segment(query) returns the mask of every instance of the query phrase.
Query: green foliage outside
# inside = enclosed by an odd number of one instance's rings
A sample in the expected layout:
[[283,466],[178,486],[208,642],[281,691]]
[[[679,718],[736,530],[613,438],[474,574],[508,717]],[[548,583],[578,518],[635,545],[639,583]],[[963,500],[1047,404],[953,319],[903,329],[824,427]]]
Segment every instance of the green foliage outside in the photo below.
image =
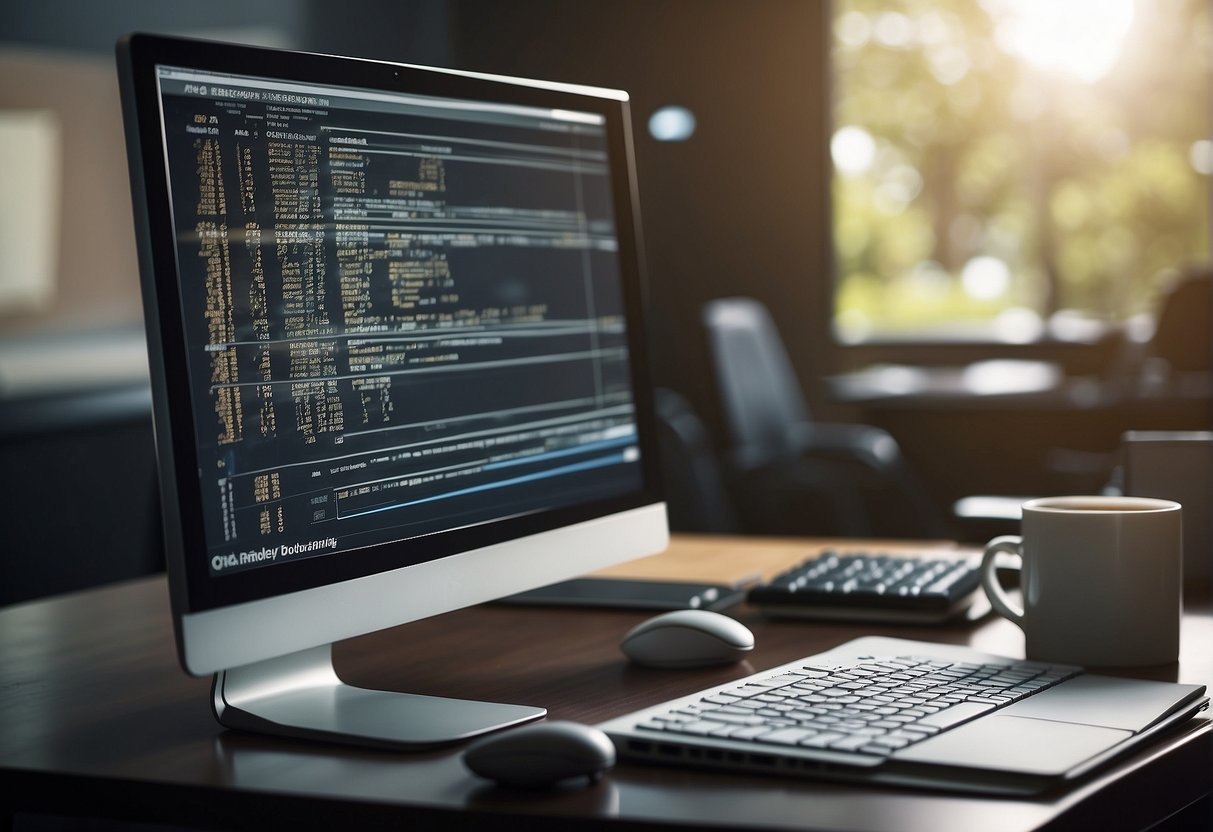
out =
[[[1115,41],[1115,60],[1094,80],[1037,64],[1007,46],[1005,25],[1015,3],[1041,7],[1024,0],[836,0],[834,51],[834,231],[839,275],[835,314],[840,336],[853,341],[872,336],[991,336],[1003,323],[1020,321],[1019,335],[1038,336],[1046,323],[1070,315],[1112,324],[1153,309],[1159,287],[1175,269],[1209,257],[1210,119],[1210,25],[1208,0],[1138,0],[1124,36]],[[1100,15],[1106,7],[1086,0],[1089,15]],[[1032,17],[1027,17],[1028,49],[1032,47]],[[1072,56],[1080,70],[1094,61]],[[1041,40],[1057,34],[1041,27]]]

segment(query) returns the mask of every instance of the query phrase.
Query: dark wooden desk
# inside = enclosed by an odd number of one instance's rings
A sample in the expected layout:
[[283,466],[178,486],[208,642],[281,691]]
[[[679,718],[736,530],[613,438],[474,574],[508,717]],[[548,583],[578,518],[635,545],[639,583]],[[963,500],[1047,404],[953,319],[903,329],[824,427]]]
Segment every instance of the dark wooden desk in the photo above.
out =
[[[220,829],[225,828],[524,828],[673,825],[854,830],[1003,830],[1144,828],[1200,799],[1210,791],[1213,724],[1201,717],[1179,733],[1068,791],[1032,800],[1012,800],[624,765],[595,787],[552,794],[503,792],[469,774],[461,765],[458,748],[414,754],[369,751],[234,733],[222,729],[209,714],[208,680],[188,678],[176,664],[164,580],[150,579],[0,610],[0,810],[20,821],[24,812],[122,818]],[[353,683],[415,692],[545,705],[555,718],[594,722],[822,650],[875,629],[867,626],[768,621],[744,606],[735,612],[757,635],[754,659],[736,668],[689,671],[643,670],[626,666],[616,646],[621,635],[645,613],[489,606],[466,610],[342,643],[334,650],[339,671]],[[806,553],[809,543],[712,538],[679,538],[666,560],[640,562],[627,570],[635,574],[677,573],[701,554],[709,571],[733,569],[734,558],[763,574]],[[1182,663],[1154,674],[1190,682],[1213,682],[1213,617],[1207,607],[1185,615]],[[980,649],[1022,656],[1022,638],[1014,626],[997,619],[969,627],[942,629],[905,627],[883,632],[921,639],[971,643]]]

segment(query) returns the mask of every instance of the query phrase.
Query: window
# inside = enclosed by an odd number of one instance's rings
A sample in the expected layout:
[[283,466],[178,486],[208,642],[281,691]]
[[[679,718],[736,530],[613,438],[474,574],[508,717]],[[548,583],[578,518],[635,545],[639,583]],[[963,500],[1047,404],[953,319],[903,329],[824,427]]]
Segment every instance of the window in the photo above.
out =
[[1209,258],[1209,188],[1213,157],[1210,129],[1210,28],[1208,0],[835,0],[833,25],[834,127],[831,143],[836,258],[835,331],[845,344],[880,339],[1035,341],[1044,337],[1081,341],[1152,312],[1160,288],[1178,268]]

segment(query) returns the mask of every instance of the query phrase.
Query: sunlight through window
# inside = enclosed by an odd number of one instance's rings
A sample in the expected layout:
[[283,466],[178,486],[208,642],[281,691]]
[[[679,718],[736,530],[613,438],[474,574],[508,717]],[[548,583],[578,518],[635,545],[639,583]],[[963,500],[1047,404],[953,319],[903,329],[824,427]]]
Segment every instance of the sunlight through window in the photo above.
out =
[[829,149],[834,168],[835,331],[842,342],[855,343],[874,338],[989,339],[1017,342],[1044,337],[1087,341],[1155,311],[1160,289],[1180,269],[1209,259],[1209,197],[1213,163],[1210,111],[1213,44],[1208,0],[835,0],[833,30],[833,126]]

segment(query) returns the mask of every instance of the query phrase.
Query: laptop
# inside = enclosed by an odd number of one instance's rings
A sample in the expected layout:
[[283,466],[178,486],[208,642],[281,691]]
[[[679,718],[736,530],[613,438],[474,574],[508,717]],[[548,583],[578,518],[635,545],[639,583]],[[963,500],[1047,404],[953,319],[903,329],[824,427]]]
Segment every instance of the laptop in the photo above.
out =
[[1009,659],[959,646],[881,637],[864,637],[819,654],[602,723],[624,760],[1007,795],[1030,795],[1074,781],[1181,724],[1209,706],[1204,686],[1088,674],[1073,666]]

